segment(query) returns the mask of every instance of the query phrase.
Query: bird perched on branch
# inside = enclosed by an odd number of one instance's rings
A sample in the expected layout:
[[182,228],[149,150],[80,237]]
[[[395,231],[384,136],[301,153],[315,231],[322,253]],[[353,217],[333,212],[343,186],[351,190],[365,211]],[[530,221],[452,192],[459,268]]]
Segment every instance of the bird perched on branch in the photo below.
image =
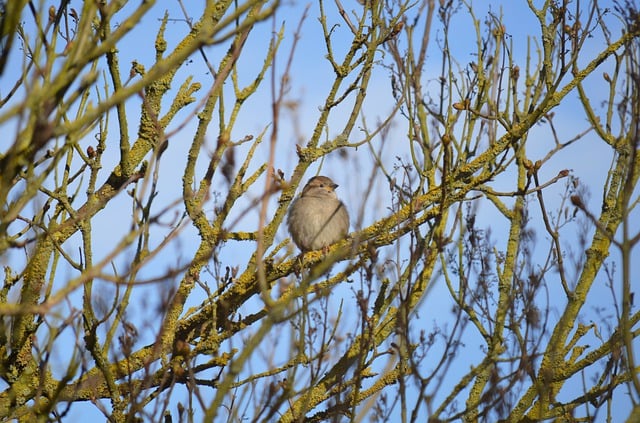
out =
[[309,251],[323,249],[345,237],[349,229],[349,216],[345,206],[337,197],[335,189],[339,186],[326,176],[315,176],[308,181],[302,192],[292,203],[288,214],[287,225],[294,242],[303,253]]

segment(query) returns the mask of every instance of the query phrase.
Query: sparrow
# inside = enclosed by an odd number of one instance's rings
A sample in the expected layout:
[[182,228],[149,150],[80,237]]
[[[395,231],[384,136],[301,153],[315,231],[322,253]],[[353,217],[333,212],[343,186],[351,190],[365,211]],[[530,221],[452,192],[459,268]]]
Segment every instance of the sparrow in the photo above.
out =
[[289,209],[287,221],[288,230],[294,242],[303,253],[309,251],[323,249],[345,237],[349,229],[349,216],[345,206],[337,197],[335,189],[339,186],[326,176],[315,176],[309,180],[298,197],[294,200]]

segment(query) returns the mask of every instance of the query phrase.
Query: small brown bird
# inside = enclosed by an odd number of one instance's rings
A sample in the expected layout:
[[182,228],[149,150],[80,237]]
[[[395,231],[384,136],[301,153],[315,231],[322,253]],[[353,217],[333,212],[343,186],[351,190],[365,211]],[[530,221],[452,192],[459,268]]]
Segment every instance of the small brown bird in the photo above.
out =
[[311,178],[307,183],[302,192],[293,202],[290,208],[287,221],[288,229],[294,242],[302,252],[322,249],[342,239],[347,235],[349,228],[349,216],[345,206],[337,197],[335,189],[339,186],[326,176],[317,176]]

